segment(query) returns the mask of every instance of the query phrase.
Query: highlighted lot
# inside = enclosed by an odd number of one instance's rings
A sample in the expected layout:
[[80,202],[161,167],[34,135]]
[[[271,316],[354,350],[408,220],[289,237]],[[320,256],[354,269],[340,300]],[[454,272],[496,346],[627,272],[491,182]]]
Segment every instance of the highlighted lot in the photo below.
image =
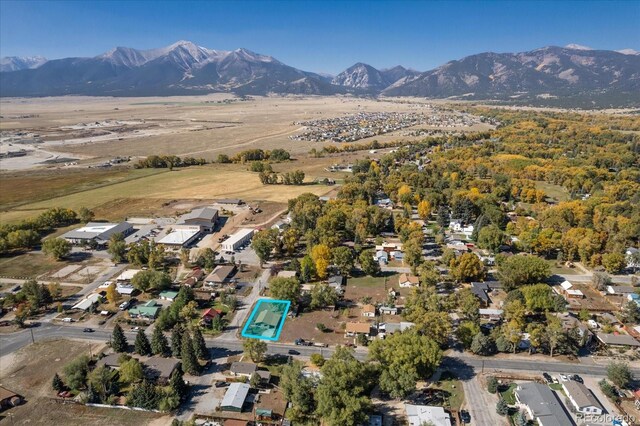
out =
[[260,299],[254,308],[241,334],[244,337],[264,340],[277,341],[284,325],[285,319],[290,306],[291,301],[263,299]]

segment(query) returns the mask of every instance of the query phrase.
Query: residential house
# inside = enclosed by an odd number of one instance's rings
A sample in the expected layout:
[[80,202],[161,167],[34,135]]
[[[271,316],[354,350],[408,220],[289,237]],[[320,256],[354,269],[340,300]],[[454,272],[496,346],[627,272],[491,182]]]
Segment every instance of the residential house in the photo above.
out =
[[517,403],[524,408],[530,418],[540,426],[571,426],[575,425],[574,421],[566,412],[556,394],[550,389],[548,385],[532,382],[526,382],[518,385],[514,393]]
[[397,315],[398,313],[398,308],[394,306],[390,307],[391,306],[382,306],[378,308],[378,310],[381,315]]
[[151,300],[142,305],[138,305],[128,310],[130,317],[150,320],[156,318],[161,308],[161,306],[155,300]]
[[636,248],[632,247],[628,247],[625,252],[625,255],[627,263],[627,268],[633,269],[640,268],[640,260],[638,257],[638,253],[640,253],[640,250]]
[[378,326],[378,332],[380,337],[384,337],[387,335],[392,334],[396,332],[401,332],[406,330],[414,326],[415,324],[411,322],[403,321],[399,323],[380,323]]
[[137,273],[143,271],[140,269],[129,269],[124,271],[115,279],[119,283],[129,283],[132,279]]
[[212,308],[208,308],[202,313],[201,317],[201,321],[206,325],[210,325],[212,321],[216,318],[221,316],[221,311]]
[[216,292],[210,289],[206,288],[197,288],[193,290],[194,300],[200,304],[207,304],[211,302],[216,296]]
[[592,414],[599,415],[603,414],[605,410],[601,404],[591,391],[584,384],[571,380],[561,382],[565,393],[569,400],[576,410],[578,412],[586,414]]
[[96,306],[102,302],[102,296],[97,293],[93,293],[82,300],[72,307],[72,309],[76,309],[84,311],[88,311]]
[[210,207],[205,207],[192,210],[191,212],[181,216],[178,220],[176,225],[183,225],[198,226],[202,232],[212,232],[215,227],[215,224],[218,217],[218,210]]
[[607,288],[607,293],[611,295],[617,295],[625,297],[629,294],[634,293],[635,293],[635,289],[633,287],[629,286],[622,286],[608,285]]
[[119,359],[123,355],[119,353],[112,353],[99,359],[96,363],[96,367],[105,366],[111,369],[115,369],[116,370],[120,368],[120,363]]
[[489,281],[485,282],[471,282],[471,290],[474,295],[479,299],[481,306],[486,307],[490,305],[491,303],[490,293],[501,288],[501,283],[497,281]]
[[170,290],[166,290],[159,293],[159,296],[161,300],[174,301],[178,294],[178,292],[176,291]]
[[226,392],[220,405],[220,410],[226,411],[241,412],[245,401],[249,392],[250,388],[249,384],[243,383],[231,383]]
[[576,299],[581,299],[585,297],[582,291],[574,288],[573,284],[566,280],[560,284],[560,291],[559,289],[560,294],[565,296],[568,300],[569,298]]
[[363,306],[362,311],[362,316],[372,318],[376,316],[376,308],[373,304],[368,304]]
[[404,273],[399,274],[399,286],[402,288],[415,287],[419,286],[419,278],[416,276]]
[[386,265],[389,261],[389,255],[386,251],[380,250],[375,252],[374,259],[375,260],[382,265]]
[[596,336],[599,341],[606,346],[610,347],[631,348],[636,348],[640,347],[640,342],[631,336],[626,334],[616,334],[596,333]]
[[220,286],[224,284],[229,282],[232,275],[236,270],[235,265],[219,265],[206,277],[204,281],[206,285],[213,286]]
[[450,221],[449,227],[450,231],[457,234],[461,234],[467,237],[471,237],[473,233],[474,229],[474,225],[465,225],[463,221],[459,219],[454,219]]
[[231,374],[237,377],[239,376],[242,377],[250,378],[252,374],[257,371],[257,365],[252,363],[242,362],[232,362],[230,369]]
[[121,295],[129,295],[129,296],[134,292],[135,288],[131,285],[118,283],[116,286],[116,291]]
[[636,304],[636,305],[640,306],[640,295],[636,293],[632,293],[627,295],[627,300],[631,302],[635,302]]
[[327,283],[332,286],[341,286],[345,285],[345,277],[342,275],[332,275],[327,279]]
[[277,275],[278,278],[296,278],[296,271],[292,271],[282,270],[284,271],[279,271]]
[[502,320],[503,310],[499,309],[484,309],[480,308],[479,311],[480,318],[485,319],[487,319],[493,321]]
[[581,346],[585,346],[590,343],[593,337],[593,334],[590,329],[571,313],[557,313],[556,316],[561,320],[563,328],[566,331],[576,328],[581,339]]
[[445,411],[443,407],[407,404],[405,402],[405,410],[408,422],[410,426],[421,426],[425,424],[430,424],[434,426],[452,426],[451,415]]
[[145,368],[145,375],[147,378],[160,384],[167,384],[172,374],[180,365],[180,360],[172,358],[157,357],[153,356],[144,361],[143,364]]
[[371,326],[369,323],[359,322],[347,322],[345,329],[345,337],[354,337],[359,334],[363,334],[367,336],[371,335]]

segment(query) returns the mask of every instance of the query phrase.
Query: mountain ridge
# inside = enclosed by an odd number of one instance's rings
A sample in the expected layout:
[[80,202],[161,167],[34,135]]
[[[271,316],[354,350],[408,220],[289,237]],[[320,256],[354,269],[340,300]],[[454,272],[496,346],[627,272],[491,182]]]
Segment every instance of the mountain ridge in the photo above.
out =
[[48,96],[74,94],[79,95],[135,96],[199,94],[215,92],[261,95],[272,93],[281,94],[331,95],[338,94],[400,96],[417,96],[433,98],[495,99],[529,99],[579,96],[589,98],[623,96],[632,100],[640,97],[640,55],[632,49],[617,51],[598,50],[574,44],[563,47],[548,46],[524,52],[508,53],[484,52],[453,60],[431,70],[420,72],[400,66],[384,69],[378,69],[360,61],[333,77],[291,67],[270,56],[256,53],[244,48],[227,51],[207,48],[182,40],[165,47],[143,50],[126,47],[117,47],[94,57],[47,60],[37,57],[30,60],[15,57],[2,59],[3,68],[0,74],[0,96]]

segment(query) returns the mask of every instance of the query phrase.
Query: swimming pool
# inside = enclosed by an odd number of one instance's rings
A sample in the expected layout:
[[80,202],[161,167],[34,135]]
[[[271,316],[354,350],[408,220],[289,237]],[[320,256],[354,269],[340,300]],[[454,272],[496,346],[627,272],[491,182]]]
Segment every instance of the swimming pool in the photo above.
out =
[[259,299],[241,333],[244,338],[250,338],[274,341],[278,340],[284,324],[291,302],[283,300]]

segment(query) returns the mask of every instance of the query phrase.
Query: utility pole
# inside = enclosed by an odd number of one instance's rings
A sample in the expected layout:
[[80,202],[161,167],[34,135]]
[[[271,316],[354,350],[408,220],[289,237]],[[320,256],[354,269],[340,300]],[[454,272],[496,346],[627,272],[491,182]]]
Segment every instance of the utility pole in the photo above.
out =
[[34,334],[33,335],[33,331],[30,327],[30,331],[32,342],[33,343],[35,343]]

